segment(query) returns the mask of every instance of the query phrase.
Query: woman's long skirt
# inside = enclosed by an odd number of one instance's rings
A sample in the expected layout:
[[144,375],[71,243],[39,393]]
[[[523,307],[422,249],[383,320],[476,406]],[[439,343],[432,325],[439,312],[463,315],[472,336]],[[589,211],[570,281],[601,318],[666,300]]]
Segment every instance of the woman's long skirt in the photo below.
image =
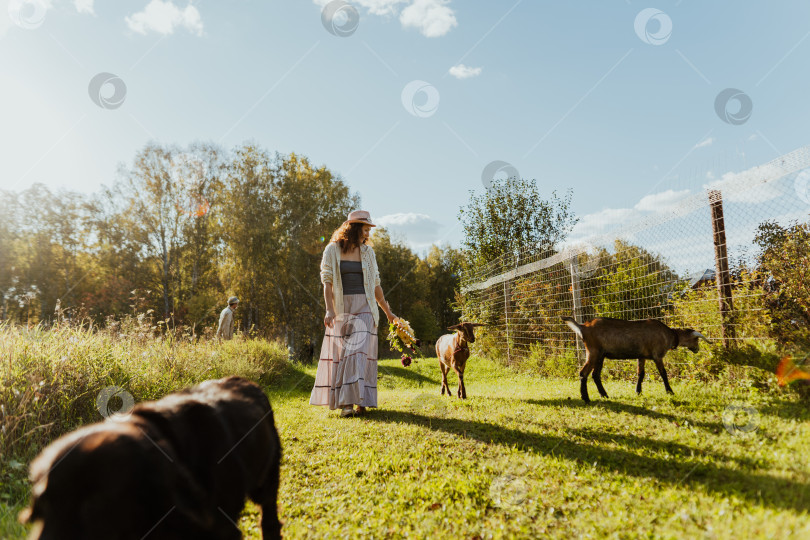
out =
[[378,348],[377,331],[371,310],[365,294],[348,294],[343,296],[344,309],[345,313],[337,316],[331,328],[327,327],[319,358],[314,387],[311,394],[310,404],[329,406],[330,410],[352,405],[367,407],[377,407],[377,352]]

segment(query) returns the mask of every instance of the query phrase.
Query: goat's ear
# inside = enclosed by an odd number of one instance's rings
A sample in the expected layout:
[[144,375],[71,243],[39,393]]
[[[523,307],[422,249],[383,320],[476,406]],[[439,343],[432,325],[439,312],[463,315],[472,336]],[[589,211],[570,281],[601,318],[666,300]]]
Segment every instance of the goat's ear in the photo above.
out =
[[452,331],[461,329],[460,328],[459,325],[452,325],[454,326],[447,327],[447,329]]
[[486,324],[482,323],[471,323],[470,322],[471,326],[476,327],[486,326]]

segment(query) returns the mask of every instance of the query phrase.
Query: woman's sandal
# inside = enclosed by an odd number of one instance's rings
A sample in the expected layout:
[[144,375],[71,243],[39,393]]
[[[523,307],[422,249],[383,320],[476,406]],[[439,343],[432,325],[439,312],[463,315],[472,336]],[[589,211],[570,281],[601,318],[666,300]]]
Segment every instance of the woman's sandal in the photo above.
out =
[[346,406],[348,407],[343,407],[340,413],[341,418],[342,417],[348,417],[353,416],[355,415],[355,411],[353,410],[352,406]]

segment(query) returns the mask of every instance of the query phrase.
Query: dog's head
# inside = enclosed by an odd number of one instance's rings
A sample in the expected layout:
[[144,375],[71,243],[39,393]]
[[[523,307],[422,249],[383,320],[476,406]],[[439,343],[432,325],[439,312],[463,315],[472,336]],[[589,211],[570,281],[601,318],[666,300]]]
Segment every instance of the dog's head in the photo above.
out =
[[485,326],[484,324],[478,323],[463,322],[449,327],[448,326],[448,330],[461,332],[467,342],[471,343],[475,342],[474,328],[480,326]]
[[171,456],[171,448],[161,448],[154,433],[149,437],[143,427],[136,422],[108,421],[85,427],[60,438],[44,449],[30,465],[30,477],[32,484],[32,498],[30,506],[19,515],[20,521],[33,525],[30,539],[45,540],[71,538],[100,539],[140,539],[159,525],[164,532],[186,526],[196,530],[204,518],[203,506],[188,478],[181,478]]
[[674,329],[678,337],[678,342],[677,346],[686,347],[694,353],[699,352],[699,341],[702,339],[708,343],[712,343],[704,335],[697,331],[689,328],[677,328],[679,329]]

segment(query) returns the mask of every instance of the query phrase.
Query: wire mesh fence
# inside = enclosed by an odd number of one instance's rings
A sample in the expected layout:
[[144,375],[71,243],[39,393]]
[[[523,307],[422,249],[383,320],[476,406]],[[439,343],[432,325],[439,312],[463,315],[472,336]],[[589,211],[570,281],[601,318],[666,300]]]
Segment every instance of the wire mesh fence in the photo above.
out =
[[591,231],[578,227],[565,243],[557,247],[519,246],[484,267],[469,270],[462,278],[463,318],[487,324],[481,341],[488,354],[502,358],[511,365],[531,355],[585,361],[582,346],[560,317],[573,316],[579,323],[598,316],[632,320],[656,318],[673,327],[690,327],[728,346],[768,337],[770,323],[762,296],[768,285],[756,271],[757,246],[753,243],[760,225],[771,220],[785,226],[792,222],[806,222],[810,213],[810,146],[803,147],[757,167],[710,181],[706,190],[694,194],[669,192],[646,198],[645,211],[627,209],[628,219],[609,230]]

